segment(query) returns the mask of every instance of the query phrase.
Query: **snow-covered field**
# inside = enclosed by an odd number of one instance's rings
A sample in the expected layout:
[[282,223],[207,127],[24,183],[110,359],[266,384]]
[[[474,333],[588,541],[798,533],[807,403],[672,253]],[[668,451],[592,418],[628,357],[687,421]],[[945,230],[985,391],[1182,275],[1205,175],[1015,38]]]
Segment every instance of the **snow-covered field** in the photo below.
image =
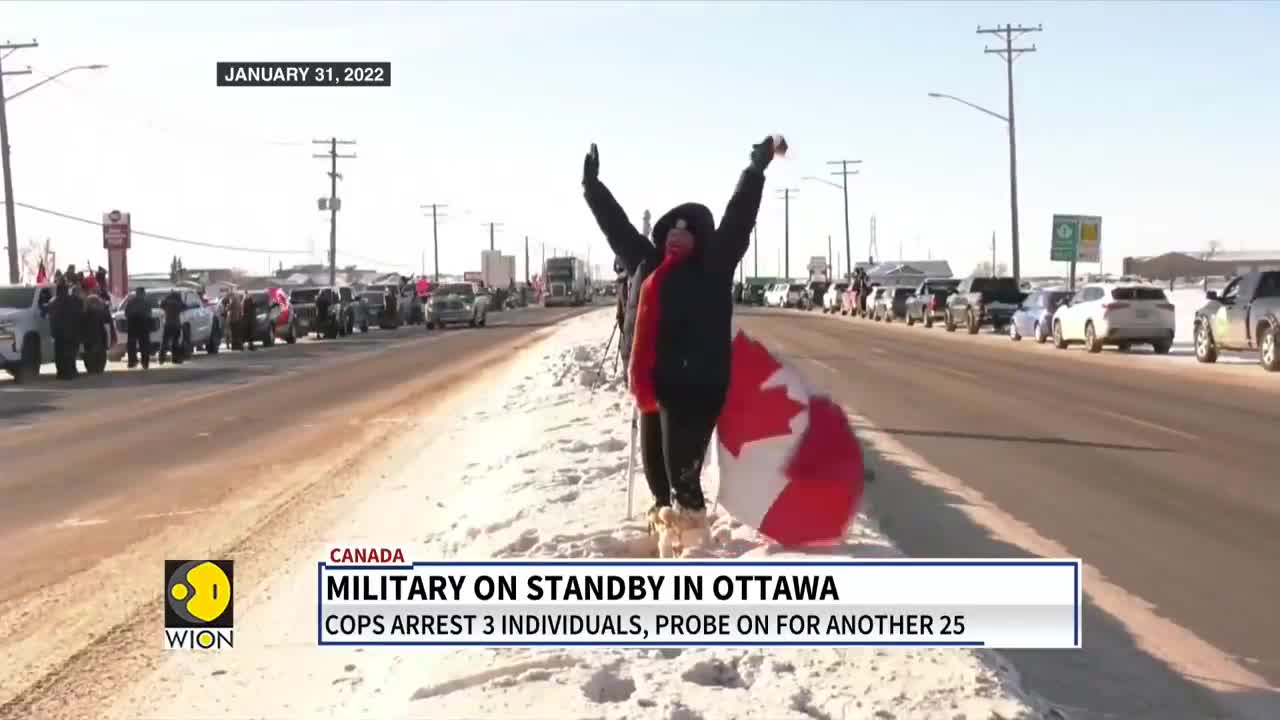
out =
[[[652,557],[656,551],[641,519],[625,520],[630,405],[607,357],[602,376],[596,373],[614,316],[602,310],[571,321],[455,415],[448,431],[431,438],[409,438],[359,507],[334,526],[281,555],[277,574],[256,583],[241,577],[236,600],[236,648],[215,655],[173,652],[99,716],[134,720],[165,717],[450,718],[773,718],[981,719],[1049,716],[1046,704],[1022,691],[1012,666],[990,651],[900,649],[508,650],[316,647],[315,642],[315,562],[336,544],[401,546],[416,559]],[[747,528],[720,513],[714,517],[712,553],[723,558],[777,553]],[[868,517],[860,517],[840,551],[861,557],[897,554]],[[634,506],[638,516],[651,502],[638,470]],[[716,476],[714,451],[707,477]]]

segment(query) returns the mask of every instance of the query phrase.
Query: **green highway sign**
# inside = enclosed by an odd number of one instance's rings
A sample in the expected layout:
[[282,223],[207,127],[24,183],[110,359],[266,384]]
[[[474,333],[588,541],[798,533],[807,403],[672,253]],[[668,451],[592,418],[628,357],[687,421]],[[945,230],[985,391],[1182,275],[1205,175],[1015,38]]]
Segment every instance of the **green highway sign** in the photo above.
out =
[[1101,232],[1101,218],[1096,216],[1066,215],[1054,214],[1051,244],[1051,261],[1060,262],[1082,262],[1095,263],[1100,262]]

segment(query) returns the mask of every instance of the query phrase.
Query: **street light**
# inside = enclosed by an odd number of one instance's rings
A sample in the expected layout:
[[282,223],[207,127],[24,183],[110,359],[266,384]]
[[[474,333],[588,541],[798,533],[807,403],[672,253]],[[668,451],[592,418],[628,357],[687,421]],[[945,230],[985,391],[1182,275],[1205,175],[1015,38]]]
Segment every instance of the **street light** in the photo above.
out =
[[90,64],[88,65],[80,65],[67,68],[19,91],[10,96],[4,98],[5,103],[11,101],[22,95],[43,85],[53,81],[69,73],[80,70],[97,70],[106,69],[108,66],[104,64]]
[[8,244],[9,280],[11,284],[19,283],[18,253],[16,231],[15,203],[13,193],[7,118],[7,103],[28,92],[71,72],[79,70],[92,70],[105,69],[107,65],[93,64],[74,66],[63,70],[19,91],[8,97],[4,97],[2,81],[0,81],[0,167],[3,171],[3,188],[6,201],[5,207],[7,240]]
[[[1020,262],[1018,216],[1016,157],[1016,148],[1015,125],[1011,117],[1003,115],[963,99],[944,93],[928,92],[930,98],[951,100],[964,105],[1001,120],[1007,124],[1009,140],[1010,174],[1011,226],[1012,264],[1015,282],[1020,282]],[[1009,106],[1012,113],[1012,100]]]

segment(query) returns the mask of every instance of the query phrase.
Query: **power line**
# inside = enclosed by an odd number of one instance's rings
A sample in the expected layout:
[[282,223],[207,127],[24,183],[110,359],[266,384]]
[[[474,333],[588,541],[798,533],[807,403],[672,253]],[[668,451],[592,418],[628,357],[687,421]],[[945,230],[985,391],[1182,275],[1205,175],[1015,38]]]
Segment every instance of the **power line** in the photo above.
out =
[[[320,154],[314,154],[313,158],[329,159],[331,166],[328,174],[331,180],[329,196],[327,200],[327,208],[330,214],[329,280],[330,285],[336,285],[336,215],[341,203],[336,194],[337,181],[342,177],[337,171],[337,162],[338,158],[347,159],[355,159],[357,155],[339,155],[337,151],[337,145],[352,145],[356,144],[354,140],[338,140],[335,136],[327,140],[312,140],[313,144],[329,145],[330,149],[328,153]],[[325,204],[322,199],[321,210],[325,209]]]
[[491,251],[495,249],[495,228],[500,228],[505,224],[501,222],[489,222],[481,224],[487,226],[489,229],[489,248]]
[[[262,254],[308,254],[305,250],[266,249],[234,246],[188,240],[171,236],[132,229],[130,234],[189,246]],[[102,221],[77,216],[67,213],[21,202],[13,202],[14,206],[65,219],[101,227]],[[0,203],[6,203],[1,199]]]
[[[12,199],[13,195],[12,170],[10,160],[10,142],[7,118],[3,78],[7,75],[31,74],[30,69],[5,71],[0,66],[0,164],[3,174],[3,190],[5,199]],[[19,280],[16,221],[13,205],[6,205],[5,219],[10,284],[17,284]],[[10,54],[19,49],[34,48],[39,46],[35,40],[29,43],[8,43],[0,44],[0,50],[8,50]]]
[[839,165],[840,169],[831,173],[834,176],[840,176],[844,202],[844,225],[845,229],[847,273],[850,278],[852,277],[851,242],[851,234],[849,222],[848,187],[848,176],[860,174],[858,170],[849,170],[849,164],[861,164],[862,160],[837,160],[835,161],[828,161],[827,165]]
[[433,283],[438,284],[439,280],[438,234],[438,221],[445,217],[439,210],[448,206],[440,203],[432,203],[419,206],[423,209],[430,207],[431,209],[433,238]]
[[1004,44],[1003,48],[984,47],[984,53],[999,55],[1006,63],[1008,109],[1007,118],[1009,134],[1010,164],[1011,237],[1012,253],[1012,272],[1015,282],[1020,281],[1020,262],[1016,159],[1016,129],[1014,108],[1013,62],[1022,54],[1038,51],[1033,43],[1030,47],[1014,47],[1014,41],[1028,33],[1042,31],[1042,26],[1028,27],[1007,25],[988,28],[977,27],[977,33],[1000,36]]
[[784,277],[790,282],[789,265],[789,208],[792,197],[798,192],[798,189],[792,188],[782,188],[777,190],[778,194],[784,201]]

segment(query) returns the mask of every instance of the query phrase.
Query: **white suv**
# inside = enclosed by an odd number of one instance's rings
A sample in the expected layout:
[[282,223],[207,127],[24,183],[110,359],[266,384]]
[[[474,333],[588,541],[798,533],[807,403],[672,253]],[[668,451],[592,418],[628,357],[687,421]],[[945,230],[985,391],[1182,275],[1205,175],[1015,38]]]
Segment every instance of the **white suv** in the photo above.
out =
[[26,285],[0,286],[0,364],[19,383],[37,376],[42,363],[53,361],[53,346],[47,307],[53,296],[51,288]]
[[1101,352],[1104,345],[1113,345],[1126,352],[1133,344],[1151,344],[1156,354],[1168,354],[1175,336],[1175,309],[1162,288],[1150,285],[1127,284],[1091,284],[1079,289],[1073,297],[1053,315],[1053,336],[1055,346],[1063,350],[1071,343],[1082,342],[1090,353]]
[[[182,326],[183,354],[188,358],[198,349],[204,349],[211,354],[217,352],[221,334],[216,311],[204,302],[199,293],[189,288],[147,288],[145,297],[151,310],[152,320],[150,332],[152,354],[159,352],[162,339],[165,314],[161,304],[171,291],[177,290],[186,306],[180,317]],[[109,357],[116,362],[126,354],[128,330],[124,307],[134,295],[130,294],[120,302],[112,316],[116,331],[117,341],[110,350]]]

